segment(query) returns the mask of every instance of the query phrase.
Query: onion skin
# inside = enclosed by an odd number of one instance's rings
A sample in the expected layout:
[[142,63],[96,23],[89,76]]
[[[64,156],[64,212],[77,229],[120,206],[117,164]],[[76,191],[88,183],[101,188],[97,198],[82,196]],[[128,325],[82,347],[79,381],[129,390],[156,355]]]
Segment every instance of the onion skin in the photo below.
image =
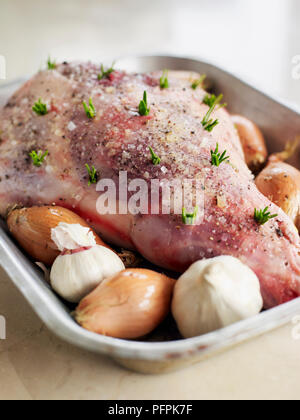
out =
[[127,269],[115,276],[102,282],[95,291],[82,300],[75,312],[75,320],[84,328],[95,333],[122,339],[134,339],[142,337],[153,331],[163,321],[170,311],[172,296],[175,284],[175,280],[169,278],[164,275],[145,269]]
[[[18,209],[14,210],[8,215],[7,224],[10,232],[20,245],[35,261],[40,262],[48,266],[52,265],[54,261],[60,253],[55,244],[51,238],[51,229],[57,227],[59,223],[78,224],[85,227],[89,227],[87,223],[80,217],[71,211],[62,207],[52,206],[37,207]],[[94,233],[97,244],[108,247],[98,236]]]
[[259,175],[256,179],[256,185],[260,192],[281,208],[292,220],[295,224],[298,230],[300,231],[300,171],[295,168],[294,167],[279,160],[275,156],[270,158],[269,164]]
[[244,151],[245,157],[246,162],[250,170],[254,173],[258,173],[265,163],[267,159],[268,155],[267,149],[264,137],[261,131],[256,124],[251,121],[245,117],[238,115],[233,115],[232,120],[235,125],[239,135],[242,146]]

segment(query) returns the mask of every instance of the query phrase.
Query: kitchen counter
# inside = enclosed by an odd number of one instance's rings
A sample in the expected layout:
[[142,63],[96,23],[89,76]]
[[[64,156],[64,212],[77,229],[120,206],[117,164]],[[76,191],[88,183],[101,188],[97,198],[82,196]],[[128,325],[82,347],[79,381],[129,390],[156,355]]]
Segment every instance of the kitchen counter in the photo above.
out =
[[[292,58],[300,54],[300,5],[298,0],[185,0],[153,0],[149,3],[145,0],[68,0],[1,0],[0,27],[0,56],[5,56],[7,81],[32,73],[44,66],[49,54],[58,60],[89,59],[109,62],[119,55],[156,52],[198,56],[213,62],[290,101],[300,102],[300,82],[293,72]],[[181,371],[164,375],[148,376],[126,371],[107,358],[90,354],[64,343],[47,330],[4,273],[0,269],[0,315],[5,316],[7,323],[7,341],[0,340],[0,399],[255,399],[300,399],[299,369],[300,363],[300,340],[293,339],[291,324]]]

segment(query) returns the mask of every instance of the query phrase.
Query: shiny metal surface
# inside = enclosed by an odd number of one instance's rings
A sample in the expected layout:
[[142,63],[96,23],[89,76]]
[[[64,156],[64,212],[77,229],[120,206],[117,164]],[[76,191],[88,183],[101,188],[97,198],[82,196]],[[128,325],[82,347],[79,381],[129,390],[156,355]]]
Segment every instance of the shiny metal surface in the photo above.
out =
[[[71,317],[71,309],[65,305],[52,291],[43,278],[42,274],[19,249],[7,233],[5,223],[1,221],[0,230],[0,263],[9,276],[41,319],[54,334],[71,343],[87,350],[108,355],[115,359],[123,365],[133,370],[149,373],[159,373],[175,369],[196,362],[217,352],[288,323],[296,315],[300,315],[300,298],[294,301],[263,313],[253,318],[236,324],[222,330],[189,340],[158,341],[162,338],[151,338],[152,342],[125,341],[102,336],[91,333],[78,326]],[[207,74],[215,92],[223,92],[230,111],[243,114],[254,120],[262,128],[267,139],[270,152],[282,150],[287,140],[292,139],[300,133],[300,111],[268,96],[235,77],[212,65],[196,60],[172,57],[138,57],[119,59],[118,67],[132,71],[148,71],[162,69],[189,70]],[[0,105],[5,103],[6,99],[20,86],[22,80],[15,83],[0,87]],[[295,156],[294,163],[299,165],[299,156]]]

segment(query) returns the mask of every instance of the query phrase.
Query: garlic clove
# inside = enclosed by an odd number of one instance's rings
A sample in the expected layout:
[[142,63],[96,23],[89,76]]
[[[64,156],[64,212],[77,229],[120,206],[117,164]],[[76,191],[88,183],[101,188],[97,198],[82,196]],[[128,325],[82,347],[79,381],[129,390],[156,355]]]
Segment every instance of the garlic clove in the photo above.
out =
[[75,319],[83,328],[96,333],[122,339],[133,339],[142,337],[153,331],[164,319],[170,311],[171,300],[175,282],[176,281],[153,271],[142,269],[128,269],[105,281],[98,286],[96,290],[81,301],[76,311]]
[[[43,206],[41,207],[36,207],[17,209],[12,211],[7,218],[8,227],[11,233],[25,251],[35,260],[47,265],[51,265],[60,252],[51,238],[51,229],[57,227],[62,222],[69,224],[77,224],[89,228],[88,224],[80,217],[76,214],[69,210],[61,207],[53,206]],[[97,235],[93,232],[96,241],[98,245],[107,246]]]
[[52,229],[51,233],[51,237],[53,241],[57,247],[60,251],[77,249],[81,247],[87,247],[96,245],[95,237],[93,233],[90,228],[84,227],[78,224],[69,224],[61,222],[56,228]]
[[242,320],[258,314],[263,309],[263,300],[261,294],[259,280],[253,271],[239,260],[229,256],[222,256],[211,259],[200,261],[195,263],[181,276],[176,285],[172,305],[172,312],[181,333],[185,338],[189,338],[202,335],[225,327]]
[[120,258],[112,251],[108,248],[97,245],[96,246],[84,247],[74,250],[69,250],[57,257],[52,267],[50,275],[50,280],[52,288],[62,297],[66,300],[73,303],[77,303],[85,296],[93,290],[104,280],[124,270],[124,265]]

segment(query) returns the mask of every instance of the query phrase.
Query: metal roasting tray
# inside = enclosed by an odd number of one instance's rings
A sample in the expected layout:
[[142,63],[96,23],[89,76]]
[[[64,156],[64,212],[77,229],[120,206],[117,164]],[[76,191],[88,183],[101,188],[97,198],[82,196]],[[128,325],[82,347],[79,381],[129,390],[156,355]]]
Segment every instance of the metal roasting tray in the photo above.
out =
[[[94,334],[83,329],[75,323],[70,314],[72,309],[56,296],[45,281],[42,273],[22,252],[9,236],[4,222],[0,221],[0,264],[40,318],[52,332],[65,341],[90,351],[110,356],[124,366],[135,371],[147,373],[162,373],[195,363],[206,357],[249,339],[279,327],[291,321],[294,316],[300,314],[300,299],[298,299],[226,328],[200,337],[181,341],[171,320],[167,321],[158,331],[143,341],[124,341]],[[140,72],[165,69],[194,71],[207,74],[213,90],[223,94],[231,112],[243,114],[256,122],[265,134],[270,152],[282,150],[287,140],[293,139],[300,134],[300,110],[273,98],[217,67],[198,60],[175,57],[156,56],[126,58],[118,60],[118,67],[129,71]],[[0,105],[4,104],[10,95],[21,85],[24,79],[6,85],[0,84]],[[293,164],[298,165],[300,156],[295,156]]]

